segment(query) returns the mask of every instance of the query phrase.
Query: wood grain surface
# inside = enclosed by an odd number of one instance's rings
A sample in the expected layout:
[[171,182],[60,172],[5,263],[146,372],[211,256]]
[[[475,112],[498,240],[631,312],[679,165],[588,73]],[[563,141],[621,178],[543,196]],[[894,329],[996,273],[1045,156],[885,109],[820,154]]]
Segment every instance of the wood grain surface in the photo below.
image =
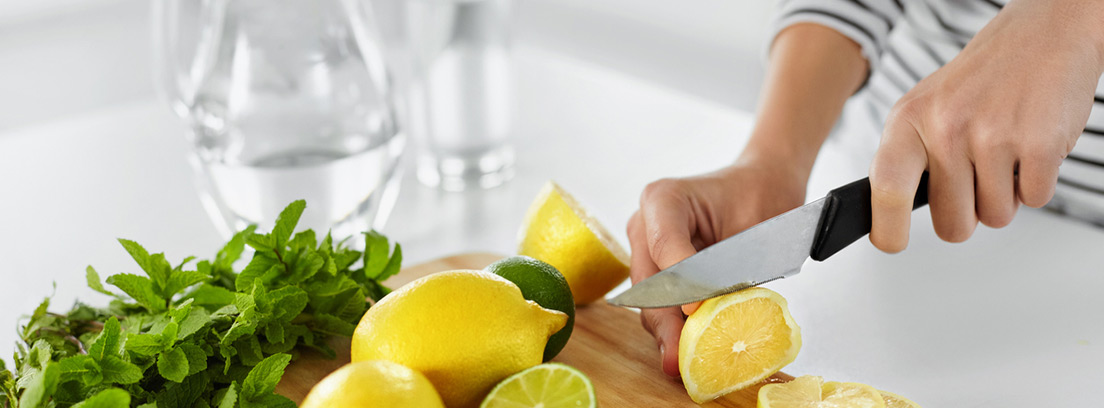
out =
[[[575,326],[572,336],[564,349],[554,360],[573,366],[586,374],[594,383],[600,406],[605,408],[626,407],[698,407],[689,399],[680,381],[666,377],[660,370],[659,356],[653,339],[641,326],[638,312],[600,302],[577,308]],[[349,339],[334,339],[331,344],[338,354],[336,359],[327,359],[315,353],[307,352],[289,366],[276,391],[300,403],[312,386],[328,374],[349,361]],[[478,269],[502,257],[494,254],[471,253],[452,256],[405,268],[385,284],[393,288],[432,273],[455,269]],[[706,407],[750,408],[756,407],[756,396],[761,384],[731,394],[701,406]],[[789,381],[792,377],[783,373],[777,373],[763,383]]]

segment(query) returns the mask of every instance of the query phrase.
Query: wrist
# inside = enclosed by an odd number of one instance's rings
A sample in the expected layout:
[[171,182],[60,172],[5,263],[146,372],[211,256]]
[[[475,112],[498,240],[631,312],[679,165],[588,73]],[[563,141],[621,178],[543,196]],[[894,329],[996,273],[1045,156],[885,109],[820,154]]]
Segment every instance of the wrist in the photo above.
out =
[[812,164],[805,165],[804,161],[796,159],[791,155],[773,152],[768,152],[746,149],[733,164],[726,169],[730,170],[743,171],[751,170],[770,181],[769,184],[778,186],[784,189],[805,190],[811,171]]

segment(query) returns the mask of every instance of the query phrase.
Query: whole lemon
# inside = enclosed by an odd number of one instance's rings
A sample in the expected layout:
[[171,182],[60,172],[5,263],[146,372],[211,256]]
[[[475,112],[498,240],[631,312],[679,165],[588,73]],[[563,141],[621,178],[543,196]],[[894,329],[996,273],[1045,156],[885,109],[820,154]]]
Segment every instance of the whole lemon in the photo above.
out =
[[385,360],[371,360],[347,364],[330,374],[312,388],[299,408],[386,407],[409,407],[444,408],[441,398],[425,376],[405,366]]
[[423,373],[436,388],[445,404],[451,408],[476,407],[493,386],[510,375],[541,363],[543,351],[550,335],[564,327],[568,316],[561,312],[542,308],[537,303],[525,300],[519,288],[508,280],[487,272],[468,270],[457,270],[433,274],[410,283],[387,295],[365,313],[355,331],[352,341],[352,362],[383,359],[401,364]]

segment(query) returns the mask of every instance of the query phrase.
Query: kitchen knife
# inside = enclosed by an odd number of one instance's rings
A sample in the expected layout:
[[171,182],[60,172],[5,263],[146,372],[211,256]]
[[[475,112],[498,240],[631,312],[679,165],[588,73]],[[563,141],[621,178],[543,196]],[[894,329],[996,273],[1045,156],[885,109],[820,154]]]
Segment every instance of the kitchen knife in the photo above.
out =
[[[869,233],[871,229],[871,188],[868,177],[832,190],[827,196],[767,220],[731,237],[727,238],[640,282],[607,302],[614,305],[643,308],[654,308],[674,306],[695,302],[759,285],[798,273],[806,258],[823,261]],[[913,205],[914,210],[928,203],[928,172],[922,174]]]

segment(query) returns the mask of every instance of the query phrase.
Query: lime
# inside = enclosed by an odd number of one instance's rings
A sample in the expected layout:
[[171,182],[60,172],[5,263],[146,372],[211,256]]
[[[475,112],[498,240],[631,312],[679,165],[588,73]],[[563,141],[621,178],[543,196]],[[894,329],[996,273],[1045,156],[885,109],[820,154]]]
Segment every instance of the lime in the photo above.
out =
[[515,256],[500,260],[486,267],[485,270],[505,278],[512,282],[520,288],[525,299],[533,301],[545,308],[563,312],[569,317],[564,328],[552,335],[549,339],[543,354],[543,361],[548,362],[563,349],[572,333],[575,313],[575,306],[571,290],[563,275],[552,265],[527,256]]
[[597,401],[592,383],[583,373],[567,365],[556,363],[546,363],[525,370],[507,378],[494,387],[481,404],[479,408],[533,408],[537,407],[548,408],[578,408],[597,407]]

